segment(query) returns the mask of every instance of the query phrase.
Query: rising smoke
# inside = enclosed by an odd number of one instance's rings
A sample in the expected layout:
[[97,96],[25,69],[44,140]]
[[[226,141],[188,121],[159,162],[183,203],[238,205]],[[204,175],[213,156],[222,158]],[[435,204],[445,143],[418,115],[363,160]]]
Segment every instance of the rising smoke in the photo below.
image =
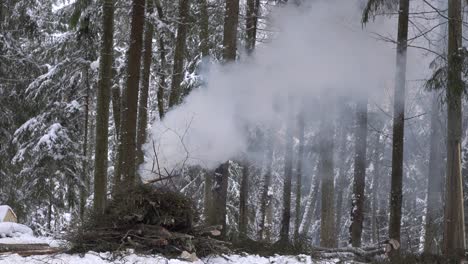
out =
[[182,104],[170,110],[162,121],[156,121],[152,126],[148,142],[145,146],[146,161],[141,168],[141,175],[146,179],[156,177],[149,171],[179,169],[185,165],[199,165],[210,168],[242,154],[254,156],[249,147],[249,134],[246,128],[258,126],[265,128],[283,128],[287,121],[289,105],[297,112],[300,106],[307,112],[309,118],[316,119],[323,115],[332,115],[335,104],[331,103],[324,106],[323,102],[342,96],[367,96],[372,101],[378,101],[386,95],[384,91],[393,88],[395,60],[395,45],[381,40],[375,33],[391,37],[395,35],[396,24],[394,19],[380,18],[364,28],[361,23],[361,1],[353,0],[340,1],[325,0],[315,1],[309,6],[276,8],[269,16],[270,30],[277,31],[266,44],[259,45],[252,57],[227,65],[212,65],[204,75],[206,85],[193,91],[187,96]]

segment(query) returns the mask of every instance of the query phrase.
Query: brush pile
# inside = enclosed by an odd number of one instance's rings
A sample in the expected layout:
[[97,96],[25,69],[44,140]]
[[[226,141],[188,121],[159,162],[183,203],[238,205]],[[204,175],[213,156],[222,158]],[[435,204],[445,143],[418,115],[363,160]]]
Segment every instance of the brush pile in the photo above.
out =
[[85,252],[89,251],[104,252],[108,251],[115,252],[131,249],[137,252],[150,254],[159,253],[170,257],[185,255],[192,259],[195,255],[202,256],[229,253],[228,243],[212,238],[221,235],[220,226],[208,227],[195,227],[194,224],[198,219],[195,207],[191,200],[179,193],[145,186],[139,186],[134,188],[124,190],[117,194],[107,207],[105,214],[101,215],[90,215],[83,225],[72,232],[69,239],[72,243],[71,252]]

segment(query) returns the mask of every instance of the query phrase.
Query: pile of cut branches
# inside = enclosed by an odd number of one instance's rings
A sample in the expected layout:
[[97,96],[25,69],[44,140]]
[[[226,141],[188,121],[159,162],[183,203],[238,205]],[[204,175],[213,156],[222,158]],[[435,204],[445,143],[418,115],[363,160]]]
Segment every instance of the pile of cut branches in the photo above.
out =
[[137,252],[151,254],[158,253],[168,256],[179,256],[183,253],[195,254],[199,256],[204,256],[212,254],[221,254],[229,252],[229,243],[212,238],[220,235],[221,226],[207,227],[195,227],[194,224],[198,219],[194,204],[191,200],[179,193],[140,185],[130,189],[123,190],[115,195],[114,199],[108,205],[105,213],[100,215],[90,214],[83,224],[72,232],[69,237],[72,244],[71,252],[81,253],[89,251],[104,252],[109,251],[114,252],[132,249]]

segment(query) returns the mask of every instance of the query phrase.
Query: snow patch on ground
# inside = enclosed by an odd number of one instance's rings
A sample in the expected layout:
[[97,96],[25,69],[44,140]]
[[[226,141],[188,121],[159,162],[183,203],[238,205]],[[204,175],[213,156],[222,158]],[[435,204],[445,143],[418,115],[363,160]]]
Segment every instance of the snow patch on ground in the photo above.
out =
[[[70,254],[40,255],[25,257],[16,254],[0,255],[0,264],[21,264],[25,263],[32,264],[121,264],[185,264],[189,263],[198,264],[235,264],[239,263],[244,264],[334,264],[339,263],[339,259],[325,260],[314,260],[309,256],[304,255],[294,256],[281,256],[263,257],[256,255],[235,255],[215,256],[209,257],[193,262],[188,262],[182,259],[168,259],[158,255],[139,255],[131,253],[125,254],[121,256],[114,256],[110,253],[103,253],[89,252],[85,254]],[[65,246],[65,242],[61,240],[57,240],[51,237],[35,237],[30,234],[24,234],[18,237],[4,238],[0,238],[0,244],[23,244],[46,243],[53,247]]]
[[319,261],[313,260],[308,256],[303,255],[297,256],[285,256],[263,257],[252,255],[243,256],[237,255],[232,255],[220,257],[213,257],[207,258],[194,262],[187,262],[183,260],[175,259],[167,259],[163,257],[155,255],[151,256],[131,254],[126,256],[116,258],[112,258],[110,253],[101,253],[89,252],[83,256],[77,255],[60,254],[51,256],[33,256],[24,258],[18,255],[12,255],[4,256],[0,255],[0,263],[19,264],[27,263],[36,264],[108,264],[112,263],[119,264],[183,264],[191,263],[196,264],[232,264],[236,263],[249,264],[268,264],[272,263],[279,264],[334,264],[338,262],[338,260],[326,260]]
[[49,244],[49,246],[53,247],[57,247],[64,246],[65,242],[64,241],[55,239],[51,237],[36,237],[30,234],[22,234],[22,235],[14,237],[12,237],[0,238],[0,244]]
[[28,235],[32,236],[33,235],[33,231],[28,226],[11,222],[0,222],[0,238],[11,237],[18,237],[22,235]]

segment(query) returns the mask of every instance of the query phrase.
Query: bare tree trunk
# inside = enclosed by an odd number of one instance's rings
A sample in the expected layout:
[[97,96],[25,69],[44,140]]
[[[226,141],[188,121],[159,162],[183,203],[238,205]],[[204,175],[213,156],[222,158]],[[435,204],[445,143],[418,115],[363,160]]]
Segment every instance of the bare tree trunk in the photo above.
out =
[[[202,54],[203,59],[209,56],[210,49],[209,42],[209,16],[208,9],[207,0],[198,0],[199,7],[200,11],[199,22],[200,30],[199,34],[200,40],[200,50]],[[204,181],[204,211],[205,219],[207,219],[208,213],[210,209],[209,208],[211,205],[211,199],[212,179],[212,175],[206,173]]]
[[301,198],[302,194],[301,190],[302,186],[302,165],[304,157],[304,149],[305,141],[304,137],[305,129],[305,119],[303,110],[301,110],[298,116],[298,133],[299,145],[297,161],[296,170],[296,189],[295,212],[295,218],[294,235],[294,239],[295,243],[299,243],[299,230],[301,222]]
[[[280,244],[288,244],[289,242],[290,221],[291,215],[291,195],[292,183],[292,179],[293,149],[293,129],[292,106],[290,105],[289,108],[289,114],[287,122],[285,153],[284,179],[283,188],[283,206],[281,223],[280,236]],[[292,104],[290,100],[289,104]]]
[[83,132],[84,130],[83,152],[82,175],[80,187],[80,206],[79,210],[80,216],[80,220],[83,221],[84,219],[84,215],[86,207],[86,201],[88,194],[87,186],[88,186],[87,182],[89,181],[88,168],[88,139],[89,117],[89,111],[90,95],[89,78],[89,74],[88,69],[86,69],[85,76],[86,84],[85,107],[85,120],[84,127]]
[[245,161],[242,162],[243,167],[242,172],[242,176],[240,188],[239,211],[239,239],[243,239],[247,238],[248,216],[248,197],[249,179],[248,181],[249,175],[249,162],[245,160]]
[[223,57],[225,62],[233,61],[236,60],[237,42],[237,31],[239,11],[239,0],[226,0],[226,4],[224,24],[223,45]]
[[262,191],[260,201],[260,218],[258,240],[264,240],[266,236],[267,229],[268,229],[272,226],[265,224],[267,221],[268,208],[271,204],[271,195],[270,191],[272,178],[271,180],[272,167],[274,151],[273,143],[274,141],[273,136],[271,131],[270,138],[268,144],[266,156],[266,172],[264,176],[263,183]]
[[339,103],[340,107],[340,120],[338,142],[339,146],[339,150],[338,159],[340,162],[338,173],[336,181],[337,186],[336,187],[337,196],[336,205],[336,232],[338,239],[342,231],[343,210],[343,195],[347,180],[346,177],[347,162],[346,158],[348,153],[347,150],[347,136],[350,129],[350,119],[349,108],[347,102],[344,97]]
[[246,11],[246,49],[248,54],[251,54],[255,47],[257,31],[258,20],[260,9],[260,0],[247,0]]
[[[164,104],[166,84],[166,79],[167,73],[166,68],[166,53],[164,41],[162,32],[158,32],[159,37],[158,39],[160,59],[160,70],[158,87],[157,94],[158,111],[160,119],[163,119],[165,112],[165,108]],[[160,0],[155,0],[156,8],[158,12],[158,16],[161,21],[164,21],[164,15]]]
[[407,59],[408,18],[409,10],[409,0],[400,0],[399,5],[398,33],[397,44],[396,67],[396,78],[394,96],[393,131],[392,166],[391,182],[390,205],[389,234],[390,238],[400,241],[401,218],[402,206],[402,191],[403,169],[404,128],[405,98],[406,69]]
[[435,221],[441,215],[442,205],[441,196],[442,198],[442,186],[444,175],[443,160],[442,155],[440,152],[443,146],[441,139],[442,137],[442,129],[440,126],[440,113],[439,102],[435,93],[432,98],[431,117],[430,153],[429,162],[429,168],[427,196],[426,223],[425,227],[424,248],[424,252],[428,254],[438,254],[437,247],[437,232],[439,229]]
[[333,157],[334,143],[333,139],[334,135],[334,128],[333,121],[328,118],[325,114],[322,120],[320,135],[321,141],[319,144],[320,152],[320,169],[319,174],[321,178],[321,220],[320,241],[320,245],[324,247],[336,247],[337,242],[335,229],[334,190],[334,164]]
[[299,229],[300,239],[304,241],[309,231],[314,215],[318,214],[319,209],[318,209],[320,201],[318,198],[320,190],[319,188],[321,183],[321,177],[316,172],[314,178],[313,178],[310,190],[308,195],[307,202],[301,224]]
[[110,92],[112,80],[113,48],[114,0],[106,0],[103,5],[103,36],[101,50],[100,69],[97,101],[96,132],[95,155],[94,184],[94,211],[99,214],[104,213],[106,205],[107,192],[108,136],[109,109],[110,97]]
[[[152,56],[152,44],[154,29],[152,23],[147,20],[146,25],[144,40],[143,68],[142,76],[142,80],[138,106],[137,141],[137,164],[138,166],[144,162],[144,155],[142,147],[146,140],[146,132],[148,120],[148,96],[149,92],[150,76]],[[151,16],[153,12],[153,1],[149,0],[147,3],[147,12],[148,16]]]
[[352,201],[351,220],[352,222],[350,227],[351,239],[351,243],[353,247],[361,247],[362,228],[364,217],[364,200],[366,166],[367,156],[366,158],[367,150],[367,117],[368,105],[367,98],[357,103],[356,110],[356,141],[355,146],[354,169],[353,196]]
[[217,168],[214,172],[214,184],[212,190],[212,198],[213,196],[212,205],[209,212],[207,221],[209,225],[222,225],[222,237],[224,238],[226,234],[227,230],[226,219],[226,213],[227,193],[229,173],[230,162],[228,161]]
[[446,188],[445,213],[444,222],[444,254],[448,256],[463,256],[465,248],[465,234],[464,217],[463,194],[463,187],[461,171],[461,148],[462,126],[462,96],[464,85],[461,74],[463,60],[459,50],[462,48],[462,30],[461,1],[457,0],[449,0],[448,11],[449,22],[448,43],[448,56],[447,111],[447,165]]
[[121,120],[122,114],[121,109],[122,97],[121,99],[120,89],[117,85],[112,88],[112,105],[115,130],[115,137],[116,141],[115,152],[116,150],[114,169],[113,187],[112,191],[114,194],[117,190],[121,182],[121,173],[119,164],[120,158],[121,149],[122,145],[120,144],[120,140]]
[[212,196],[213,180],[213,176],[212,174],[207,172],[205,175],[204,180],[205,180],[204,183],[204,213],[205,221],[208,221],[210,212],[211,212],[212,202]]
[[120,89],[117,85],[112,88],[112,108],[114,121],[115,133],[117,142],[120,136],[121,120],[121,98]]
[[181,83],[183,79],[184,75],[184,64],[186,45],[186,41],[189,22],[190,0],[179,0],[179,21],[178,25],[176,43],[174,55],[174,62],[172,76],[171,91],[169,101],[169,108],[180,103],[181,91]]
[[209,16],[208,9],[207,0],[198,0],[199,4],[200,14],[199,20],[200,30],[199,34],[200,38],[200,50],[202,54],[202,57],[205,58],[209,56],[210,47],[209,42]]
[[121,159],[119,163],[122,180],[126,182],[126,186],[130,186],[134,185],[136,178],[136,138],[137,116],[137,109],[140,77],[141,57],[142,49],[145,8],[145,0],[133,0],[132,5],[132,16],[130,40],[130,44],[128,52],[127,81],[123,96],[122,104],[123,108],[123,115],[120,141],[122,145],[121,151],[119,154]]
[[272,195],[270,195],[269,198],[266,209],[265,223],[264,236],[264,240],[271,243],[272,239],[273,225],[273,209],[274,211],[273,204]]
[[375,146],[373,158],[373,167],[374,171],[373,175],[372,196],[372,206],[371,219],[372,237],[372,241],[374,244],[379,242],[378,228],[377,217],[377,213],[379,210],[379,204],[378,197],[381,192],[380,187],[380,180],[381,168],[380,170],[381,162],[381,156],[384,150],[384,143],[380,139],[381,136],[380,133],[376,133],[374,146]]

